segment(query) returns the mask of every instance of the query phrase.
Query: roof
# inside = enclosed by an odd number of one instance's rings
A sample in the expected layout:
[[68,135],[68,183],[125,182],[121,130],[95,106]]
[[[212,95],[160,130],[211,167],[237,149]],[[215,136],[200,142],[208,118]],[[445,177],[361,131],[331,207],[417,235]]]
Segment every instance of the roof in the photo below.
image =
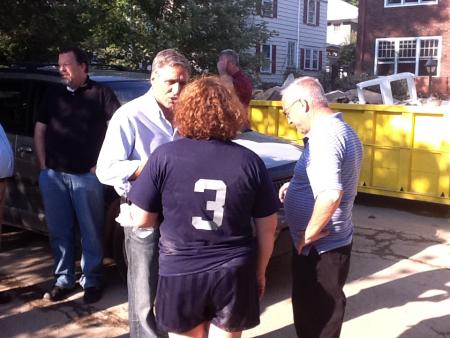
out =
[[350,21],[357,22],[358,16],[358,7],[350,4],[342,0],[328,0],[327,21]]

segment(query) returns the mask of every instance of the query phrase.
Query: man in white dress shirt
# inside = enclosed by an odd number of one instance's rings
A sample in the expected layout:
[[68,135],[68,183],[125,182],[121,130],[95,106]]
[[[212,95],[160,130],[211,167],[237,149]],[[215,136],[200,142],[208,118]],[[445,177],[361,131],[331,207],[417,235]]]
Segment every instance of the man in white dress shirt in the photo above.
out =
[[[190,77],[191,68],[187,59],[180,53],[172,49],[168,49],[159,52],[153,61],[150,81],[152,87],[147,93],[124,105],[114,114],[109,124],[103,145],[98,158],[96,174],[102,183],[113,186],[122,199],[127,203],[127,196],[133,182],[140,174],[147,160],[158,146],[173,140],[175,136],[175,132],[172,126],[173,108],[183,87]],[[118,220],[124,228],[128,268],[127,275],[130,337],[160,337],[156,326],[153,308],[158,278],[158,250],[159,230],[149,230],[135,229],[129,226],[125,217],[121,216]],[[120,207],[126,210],[127,204]]]

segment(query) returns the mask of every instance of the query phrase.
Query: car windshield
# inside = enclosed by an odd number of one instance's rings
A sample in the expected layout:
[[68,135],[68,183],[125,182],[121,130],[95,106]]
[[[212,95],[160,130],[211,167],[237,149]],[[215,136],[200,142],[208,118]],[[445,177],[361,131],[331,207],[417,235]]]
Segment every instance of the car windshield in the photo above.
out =
[[142,95],[148,91],[150,87],[150,84],[148,80],[126,80],[122,81],[102,81],[103,84],[111,87],[114,91],[119,101],[122,105]]

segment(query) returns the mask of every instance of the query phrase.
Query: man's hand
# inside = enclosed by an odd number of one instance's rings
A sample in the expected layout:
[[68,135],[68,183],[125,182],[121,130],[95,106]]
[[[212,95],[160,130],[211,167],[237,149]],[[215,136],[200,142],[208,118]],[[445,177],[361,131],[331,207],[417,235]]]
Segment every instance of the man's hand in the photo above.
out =
[[142,161],[136,170],[133,174],[133,175],[129,177],[129,181],[133,181],[137,179],[140,175],[147,162],[148,161]]
[[224,58],[220,58],[220,59],[217,63],[217,67],[219,75],[226,75],[227,73],[227,60]]
[[314,236],[310,236],[306,235],[307,231],[303,231],[300,233],[300,237],[296,247],[297,249],[298,254],[302,254],[301,253],[304,247],[313,243],[313,242],[325,237],[329,235],[330,231],[326,229],[322,229],[319,233]]
[[279,190],[279,200],[282,202],[280,203],[284,203],[285,198],[290,182],[286,182],[288,183],[283,184]]

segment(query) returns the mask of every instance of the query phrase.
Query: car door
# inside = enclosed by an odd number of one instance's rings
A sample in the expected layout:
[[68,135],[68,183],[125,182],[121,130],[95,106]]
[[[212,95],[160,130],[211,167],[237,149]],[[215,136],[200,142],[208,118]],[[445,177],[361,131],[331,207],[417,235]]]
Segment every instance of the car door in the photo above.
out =
[[42,95],[49,83],[25,78],[16,77],[14,78],[0,78],[0,120],[5,129],[12,144],[15,158],[15,165],[14,174],[5,203],[5,223],[38,232],[47,233],[43,207],[38,185],[38,176],[39,172],[34,150],[33,137],[34,124]]

